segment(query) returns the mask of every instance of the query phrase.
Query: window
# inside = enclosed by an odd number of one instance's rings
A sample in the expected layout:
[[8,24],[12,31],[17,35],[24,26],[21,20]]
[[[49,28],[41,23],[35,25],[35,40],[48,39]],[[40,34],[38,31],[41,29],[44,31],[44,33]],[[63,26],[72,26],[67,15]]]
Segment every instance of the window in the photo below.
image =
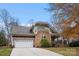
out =
[[43,34],[42,37],[43,39],[47,37]]

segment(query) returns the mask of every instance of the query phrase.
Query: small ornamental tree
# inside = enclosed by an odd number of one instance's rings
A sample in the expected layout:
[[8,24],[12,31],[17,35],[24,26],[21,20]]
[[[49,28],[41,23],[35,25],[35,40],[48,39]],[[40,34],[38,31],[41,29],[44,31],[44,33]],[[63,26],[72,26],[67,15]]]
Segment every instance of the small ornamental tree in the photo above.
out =
[[45,37],[46,38],[42,38],[41,41],[41,47],[44,47],[45,48],[50,46],[47,38]]

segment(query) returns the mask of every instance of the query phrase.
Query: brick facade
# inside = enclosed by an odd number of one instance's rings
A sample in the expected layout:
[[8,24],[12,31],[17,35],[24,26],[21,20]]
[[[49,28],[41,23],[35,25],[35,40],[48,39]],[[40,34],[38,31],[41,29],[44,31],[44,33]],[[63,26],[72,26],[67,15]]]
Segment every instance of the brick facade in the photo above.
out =
[[35,47],[40,47],[41,46],[40,42],[43,36],[45,36],[48,40],[51,46],[51,33],[48,31],[44,31],[46,30],[42,31],[38,31],[36,35],[35,36]]

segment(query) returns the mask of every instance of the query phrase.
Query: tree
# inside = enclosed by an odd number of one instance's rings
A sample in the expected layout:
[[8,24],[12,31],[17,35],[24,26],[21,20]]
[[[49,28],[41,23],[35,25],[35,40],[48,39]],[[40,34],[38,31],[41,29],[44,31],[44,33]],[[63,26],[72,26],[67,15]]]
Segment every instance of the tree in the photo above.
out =
[[49,10],[52,16],[51,17],[52,24],[56,25],[54,27],[54,28],[59,30],[59,27],[62,31],[57,33],[61,34],[59,35],[62,36],[63,36],[65,40],[66,38],[68,42],[73,40],[77,40],[79,37],[79,4],[77,3],[78,4],[72,3],[67,4],[69,3],[56,3],[58,4],[54,3],[56,4],[49,4],[50,7]]
[[1,30],[0,33],[0,46],[4,46],[8,45],[8,42],[5,37],[4,30]]
[[2,20],[4,23],[4,24],[6,27],[7,32],[9,33],[8,28],[9,17],[10,17],[9,13],[4,9],[2,10],[0,10],[0,16]]
[[19,26],[19,19],[14,17],[10,17],[10,21],[9,25],[14,26]]
[[1,19],[4,23],[5,29],[6,30],[9,42],[11,45],[11,32],[12,26],[16,25],[17,26],[18,25],[18,21],[10,15],[8,11],[6,9],[2,9],[1,11],[0,9],[0,15]]
[[62,9],[59,7],[57,7],[62,5],[63,4],[56,5],[58,4],[49,4],[49,9],[48,10],[51,14],[51,19],[50,19],[52,23],[53,27],[54,29],[55,27],[55,29],[58,33],[60,29],[61,31],[61,25],[60,27],[61,24],[64,20],[64,13],[63,9]]
[[[68,27],[69,23],[73,21],[77,18],[78,18],[79,14],[79,6],[78,8],[79,4],[69,3],[70,4],[66,3],[56,3],[54,4],[49,4],[49,8],[50,6],[49,10],[51,13],[52,14],[51,19],[52,22],[55,26],[54,25],[55,29],[57,26],[58,31],[60,29],[58,28],[63,29],[65,28]],[[53,19],[54,19],[54,20],[53,21]]]

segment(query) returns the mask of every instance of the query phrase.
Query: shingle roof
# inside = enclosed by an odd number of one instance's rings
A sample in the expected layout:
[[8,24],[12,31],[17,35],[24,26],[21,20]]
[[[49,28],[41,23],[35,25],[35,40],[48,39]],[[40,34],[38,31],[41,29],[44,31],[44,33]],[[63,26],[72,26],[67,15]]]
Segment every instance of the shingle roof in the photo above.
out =
[[31,27],[18,26],[12,26],[12,34],[15,35],[20,35],[24,36],[27,35],[34,36],[34,34],[30,32]]
[[43,22],[39,21],[40,22],[36,22],[35,25],[36,26],[47,26],[47,28],[49,24],[47,22]]

